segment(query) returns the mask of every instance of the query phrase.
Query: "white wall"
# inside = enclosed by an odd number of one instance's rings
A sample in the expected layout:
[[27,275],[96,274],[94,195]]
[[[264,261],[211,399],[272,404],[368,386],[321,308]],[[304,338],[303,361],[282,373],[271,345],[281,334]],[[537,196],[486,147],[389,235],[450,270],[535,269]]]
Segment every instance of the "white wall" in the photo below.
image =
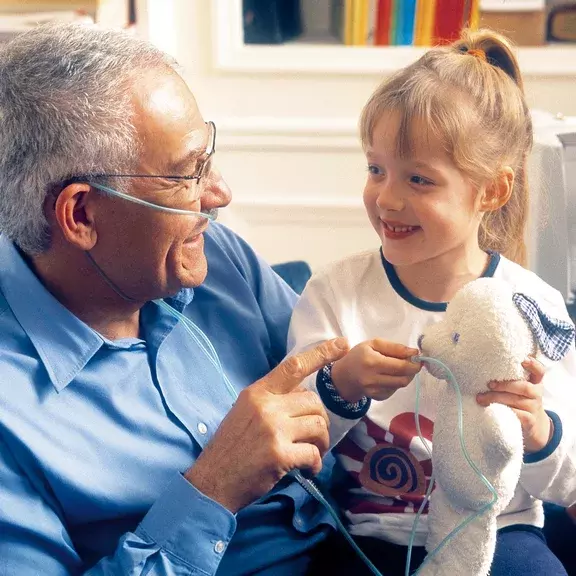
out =
[[[140,0],[147,5],[150,18],[147,24],[150,39],[175,55],[186,71],[185,76],[195,94],[206,119],[213,119],[218,125],[217,163],[234,191],[234,202],[224,219],[245,236],[270,263],[301,257],[316,267],[345,254],[375,246],[376,238],[365,219],[361,203],[365,166],[356,135],[357,118],[365,101],[383,76],[381,69],[390,70],[395,67],[392,57],[404,62],[413,58],[413,52],[398,50],[392,55],[384,50],[343,48],[328,52],[317,49],[317,61],[294,48],[289,51],[240,50],[237,44],[240,24],[237,20],[240,0]],[[525,52],[522,60],[531,68],[531,75],[526,78],[526,89],[531,106],[576,116],[576,48],[568,55],[556,51],[534,65],[534,52]],[[229,18],[229,24],[216,21],[217,8]],[[565,64],[571,75],[558,75],[558,67]],[[329,67],[332,72],[320,72]]]

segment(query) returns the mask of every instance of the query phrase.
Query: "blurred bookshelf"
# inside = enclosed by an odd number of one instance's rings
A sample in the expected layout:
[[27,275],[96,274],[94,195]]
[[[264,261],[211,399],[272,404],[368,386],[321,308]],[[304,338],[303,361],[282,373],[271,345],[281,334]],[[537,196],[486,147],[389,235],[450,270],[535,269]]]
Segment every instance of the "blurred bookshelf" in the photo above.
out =
[[0,0],[0,12],[4,13],[19,13],[42,12],[54,11],[77,10],[82,10],[94,14],[96,10],[97,0],[63,0],[59,1],[47,0],[28,0],[14,1]]
[[47,0],[22,0],[17,2],[5,0],[0,0],[0,42],[8,41],[17,34],[25,31],[39,24],[51,22],[61,22],[96,23],[106,26],[124,28],[129,28],[135,24],[136,6],[137,2],[133,0],[63,0],[59,1]]
[[[301,22],[299,34],[289,29],[288,40],[275,43],[245,43],[246,6],[255,0],[213,0],[213,24],[216,68],[224,71],[244,73],[294,74],[305,73],[345,75],[381,75],[390,73],[411,63],[424,53],[428,47],[414,45],[416,30],[408,45],[373,45],[373,38],[364,43],[346,44],[345,32],[335,34],[334,15],[335,3],[344,4],[339,0],[287,0],[292,6],[299,5]],[[517,47],[521,68],[526,76],[576,76],[576,43],[545,43],[545,31],[542,31],[542,45]],[[432,0],[408,0],[413,6],[413,19],[417,18],[418,2]],[[379,0],[364,0],[366,6],[373,9]],[[374,20],[371,16],[362,28],[366,31]],[[524,4],[536,4],[538,0],[524,0]],[[497,6],[503,4],[502,0],[492,0]],[[469,0],[467,5],[471,6],[479,0]],[[343,0],[349,5],[356,0]],[[522,0],[506,0],[517,3]],[[401,3],[407,0],[394,0]],[[529,27],[534,27],[533,20]]]

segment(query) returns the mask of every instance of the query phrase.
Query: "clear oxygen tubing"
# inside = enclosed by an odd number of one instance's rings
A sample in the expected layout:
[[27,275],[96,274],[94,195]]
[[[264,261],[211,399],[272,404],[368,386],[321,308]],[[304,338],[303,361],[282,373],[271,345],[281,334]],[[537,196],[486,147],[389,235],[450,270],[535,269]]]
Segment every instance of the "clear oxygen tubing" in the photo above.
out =
[[[163,309],[179,320],[181,320],[184,327],[190,336],[203,352],[220,374],[227,389],[234,401],[238,398],[238,394],[225,374],[217,353],[209,339],[200,328],[189,319],[162,300],[157,300],[156,303]],[[376,576],[382,576],[381,574],[359,547],[348,532],[340,519],[338,514],[326,499],[318,488],[311,480],[304,477],[299,470],[295,469],[289,473],[302,487],[309,494],[319,502],[328,512],[335,522],[339,530],[355,551],[370,570]]]
[[[181,322],[190,336],[221,375],[224,384],[233,400],[237,399],[238,395],[224,371],[217,353],[209,339],[200,328],[189,319],[169,305],[162,299],[154,301],[159,306]],[[375,576],[383,576],[372,563],[355,542],[344,526],[337,513],[326,499],[318,488],[311,480],[304,477],[299,470],[292,470],[289,474],[314,498],[325,508],[334,520],[338,528],[348,542],[366,565]],[[126,194],[104,185],[91,182],[87,183],[99,190],[116,197],[157,210],[179,215],[185,215],[199,217],[214,221],[217,217],[217,210],[206,212],[201,212],[165,207]],[[113,290],[123,298],[129,301],[134,300],[125,294],[109,279],[96,263],[91,255],[87,253],[89,259],[96,269]]]
[[[468,517],[440,542],[436,549],[428,553],[424,561],[414,574],[416,576],[429,560],[434,556],[471,522],[476,518],[494,506],[497,500],[497,494],[494,488],[470,457],[465,444],[463,433],[462,399],[459,386],[454,376],[447,366],[440,361],[430,357],[422,356],[416,356],[411,361],[433,363],[441,367],[447,376],[448,383],[453,387],[457,398],[458,420],[457,431],[462,452],[471,468],[486,486],[492,498],[480,510]],[[181,321],[186,331],[220,374],[227,389],[233,400],[237,400],[238,394],[225,374],[217,353],[209,339],[195,323],[162,300],[155,300],[157,304],[169,314]],[[342,522],[338,514],[330,504],[315,484],[309,479],[305,478],[299,470],[293,470],[289,474],[314,498],[324,507],[336,523],[337,528],[374,576],[383,576],[353,539]],[[408,547],[405,575],[409,576],[412,550],[418,522],[424,508],[429,499],[433,486],[434,479],[432,475],[425,497],[415,517]],[[419,375],[416,375],[416,397],[415,414],[416,426],[419,438],[431,456],[427,443],[422,435],[419,423],[419,409],[421,385]]]
[[[470,457],[465,445],[463,433],[462,399],[459,385],[449,368],[439,360],[424,356],[416,356],[411,359],[415,362],[426,362],[435,364],[443,369],[448,382],[453,388],[457,397],[458,419],[458,434],[463,455],[472,469],[486,486],[492,497],[481,509],[467,518],[442,540],[438,546],[426,556],[425,560],[414,574],[417,575],[427,562],[434,556],[461,531],[476,518],[495,505],[497,498],[497,492]],[[237,399],[238,395],[225,373],[216,351],[209,339],[200,328],[189,319],[162,300],[154,301],[164,310],[182,322],[187,332],[220,374],[227,389],[233,400]],[[339,530],[374,576],[383,576],[355,542],[343,524],[338,514],[311,480],[304,477],[299,470],[294,470],[289,473],[300,485],[326,509],[335,522]],[[118,198],[157,210],[173,214],[200,217],[211,221],[217,218],[217,210],[201,212],[165,207],[126,194],[104,185],[91,182],[87,182],[93,187]],[[429,485],[422,503],[415,517],[408,547],[405,575],[409,575],[412,550],[418,522],[432,491],[434,482],[433,472]],[[419,438],[431,457],[431,453],[421,432],[419,423],[420,379],[418,374],[416,380],[415,422]],[[111,282],[88,253],[90,260],[115,292],[128,300],[133,300],[122,292]]]
[[202,212],[193,211],[182,209],[166,207],[156,204],[147,201],[124,193],[104,185],[92,182],[88,182],[89,185],[106,193],[133,203],[141,205],[160,211],[168,212],[172,214],[194,216],[204,218],[211,221],[216,220],[217,211]]
[[[493,507],[499,498],[495,489],[471,458],[465,445],[463,429],[463,414],[462,397],[459,385],[450,369],[441,361],[431,357],[423,356],[414,356],[411,361],[434,364],[442,369],[449,385],[451,385],[455,393],[457,402],[457,432],[462,453],[470,467],[478,477],[485,485],[491,498],[486,504],[473,514],[466,518],[439,543],[435,549],[428,553],[420,567],[413,573],[416,576],[427,563],[459,533],[474,520]],[[424,499],[415,517],[408,547],[405,576],[409,576],[410,561],[418,522],[432,491],[434,482],[434,472],[432,472],[429,485]],[[422,435],[419,423],[419,411],[421,384],[419,373],[415,380],[416,391],[415,412],[415,423],[419,438],[432,458],[432,454],[426,442]]]

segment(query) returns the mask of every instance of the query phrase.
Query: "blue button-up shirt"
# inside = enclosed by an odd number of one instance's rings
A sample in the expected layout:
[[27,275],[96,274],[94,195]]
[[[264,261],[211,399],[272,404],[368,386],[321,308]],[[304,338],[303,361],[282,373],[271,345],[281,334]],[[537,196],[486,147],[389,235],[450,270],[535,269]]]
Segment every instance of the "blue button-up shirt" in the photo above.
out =
[[[329,516],[295,483],[285,479],[268,496],[234,515],[198,491],[181,476],[209,441],[233,402],[219,372],[186,331],[183,324],[151,301],[141,310],[142,339],[108,340],[73,315],[46,290],[11,243],[0,236],[0,576],[124,575],[303,574],[308,550],[326,535]],[[239,391],[271,370],[283,358],[289,319],[296,295],[236,236],[222,226],[212,225],[204,237],[209,269],[207,281],[196,290],[185,290],[168,302],[200,326],[211,339],[231,384]]]

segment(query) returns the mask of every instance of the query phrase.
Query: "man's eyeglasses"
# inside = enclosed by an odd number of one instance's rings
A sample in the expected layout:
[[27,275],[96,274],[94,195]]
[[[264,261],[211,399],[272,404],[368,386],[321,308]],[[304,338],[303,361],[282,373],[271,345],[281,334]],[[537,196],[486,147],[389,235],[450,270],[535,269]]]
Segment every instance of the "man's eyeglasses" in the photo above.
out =
[[180,180],[189,181],[194,180],[198,183],[204,175],[206,168],[210,166],[211,159],[215,152],[216,138],[216,127],[213,121],[207,121],[206,125],[208,129],[208,143],[202,159],[197,162],[194,174],[190,175],[173,175],[151,174],[131,174],[101,173],[71,177],[65,180],[62,184],[62,188],[75,182],[82,182],[87,180],[91,181],[100,178],[110,177],[119,178],[159,178],[173,180]]
[[208,140],[208,144],[202,160],[197,163],[194,174],[184,176],[178,175],[125,174],[103,173],[71,177],[67,179],[58,186],[58,190],[48,191],[56,196],[67,186],[76,182],[85,182],[97,189],[130,202],[142,205],[157,210],[174,214],[193,216],[209,220],[215,220],[217,217],[217,210],[204,211],[200,212],[177,208],[167,207],[147,201],[137,197],[119,191],[94,181],[99,177],[128,178],[160,178],[174,180],[181,180],[194,181],[198,184],[203,176],[215,151],[216,128],[214,123],[210,121],[206,123],[209,131]]

